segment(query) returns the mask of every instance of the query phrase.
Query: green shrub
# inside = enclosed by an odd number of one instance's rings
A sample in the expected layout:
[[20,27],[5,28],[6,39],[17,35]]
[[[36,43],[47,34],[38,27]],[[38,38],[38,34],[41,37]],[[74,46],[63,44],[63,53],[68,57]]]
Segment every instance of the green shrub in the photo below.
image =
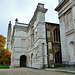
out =
[[5,68],[9,68],[9,65],[0,65],[0,69]]

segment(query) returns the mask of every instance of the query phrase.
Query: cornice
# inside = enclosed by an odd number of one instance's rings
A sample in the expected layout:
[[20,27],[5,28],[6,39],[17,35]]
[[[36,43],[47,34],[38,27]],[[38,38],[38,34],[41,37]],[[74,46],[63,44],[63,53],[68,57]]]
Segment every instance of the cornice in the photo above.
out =
[[69,0],[64,0],[60,3],[59,4],[55,9],[55,11],[59,11]]
[[36,8],[36,9],[32,18],[33,19],[31,19],[29,24],[32,25],[33,25],[37,18],[37,16],[38,12],[47,13],[45,12],[49,9],[43,8],[38,8],[40,7]]

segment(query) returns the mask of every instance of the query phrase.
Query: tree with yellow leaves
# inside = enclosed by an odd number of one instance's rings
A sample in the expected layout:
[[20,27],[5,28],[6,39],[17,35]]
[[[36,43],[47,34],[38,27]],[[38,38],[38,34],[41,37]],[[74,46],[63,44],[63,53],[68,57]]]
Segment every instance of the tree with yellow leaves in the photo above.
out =
[[8,49],[5,49],[6,39],[7,38],[1,35],[0,36],[0,64],[9,64],[10,62],[11,54]]
[[1,35],[0,36],[0,49],[4,49],[6,42],[6,37],[5,37]]

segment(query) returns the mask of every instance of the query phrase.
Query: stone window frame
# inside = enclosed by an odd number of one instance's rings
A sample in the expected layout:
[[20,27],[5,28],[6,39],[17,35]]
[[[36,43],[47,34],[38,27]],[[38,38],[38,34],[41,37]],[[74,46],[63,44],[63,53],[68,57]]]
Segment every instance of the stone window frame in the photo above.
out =
[[[56,27],[53,31],[53,41],[56,42],[60,42],[60,32],[59,28]],[[55,32],[56,28],[58,31],[58,33],[56,33]],[[57,38],[57,34],[59,35]]]
[[31,66],[33,63],[32,64],[33,61],[33,52],[31,55]]
[[32,34],[31,36],[31,47],[32,45]]
[[25,47],[23,44],[23,42],[26,42],[26,40],[27,39],[23,38],[21,40],[21,47]]
[[34,31],[33,29],[33,35],[32,33],[33,37],[32,35],[33,41],[34,44]]
[[32,25],[31,30],[31,47],[34,43],[34,30]]
[[36,63],[37,61],[37,53],[36,55]]
[[72,17],[72,9],[69,9],[65,14],[65,28],[68,29],[72,27],[73,25],[74,24],[70,25],[68,23],[68,14],[71,13],[71,24],[73,20]]
[[37,41],[37,30],[36,32],[36,43]]

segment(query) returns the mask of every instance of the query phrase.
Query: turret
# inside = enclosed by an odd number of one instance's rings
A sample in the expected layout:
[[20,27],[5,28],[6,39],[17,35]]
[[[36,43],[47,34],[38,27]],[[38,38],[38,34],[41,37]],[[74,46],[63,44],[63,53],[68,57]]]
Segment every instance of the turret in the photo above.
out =
[[11,53],[11,31],[12,29],[11,24],[11,20],[8,25],[8,29],[7,38],[7,50],[8,48]]

